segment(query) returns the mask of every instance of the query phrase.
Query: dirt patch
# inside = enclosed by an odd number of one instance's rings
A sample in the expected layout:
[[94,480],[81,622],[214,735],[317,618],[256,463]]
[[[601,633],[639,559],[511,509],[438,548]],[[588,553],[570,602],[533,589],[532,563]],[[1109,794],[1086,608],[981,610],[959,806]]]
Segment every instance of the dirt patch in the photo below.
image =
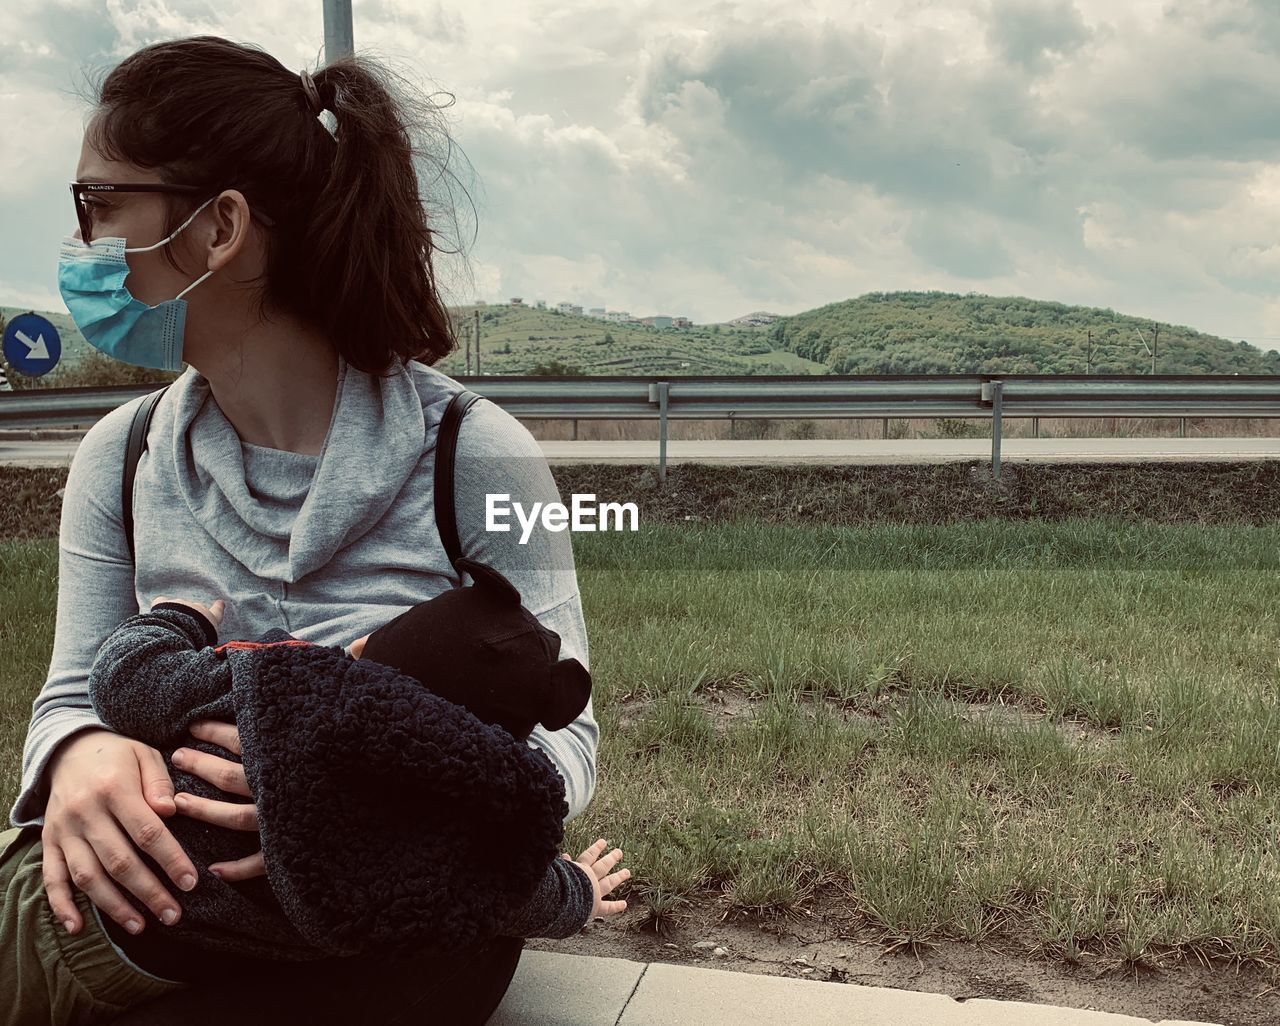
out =
[[688,906],[682,922],[662,933],[655,932],[646,911],[637,908],[589,925],[579,934],[561,940],[529,939],[526,949],[694,966],[786,977],[949,994],[959,1000],[978,998],[1027,1002],[1128,1014],[1153,1020],[1184,1019],[1234,1026],[1275,1026],[1280,1019],[1280,990],[1251,967],[1237,968],[1183,964],[1121,969],[1086,954],[1079,967],[1049,960],[1030,943],[1008,937],[980,943],[940,941],[913,952],[884,941],[872,929],[819,913],[798,913],[770,921],[729,917],[725,906]]
[[[848,525],[880,523],[943,524],[993,519],[1056,521],[1067,518],[1109,518],[1132,522],[1260,525],[1277,520],[1274,497],[1280,489],[1280,459],[1232,462],[1115,464],[1067,464],[1007,463],[999,483],[991,482],[988,464],[980,461],[939,464],[854,466],[734,466],[679,464],[668,467],[666,486],[659,486],[655,467],[596,464],[557,465],[552,472],[562,497],[592,492],[599,502],[638,502],[646,522],[677,524],[745,520],[765,522]],[[0,539],[56,537],[67,468],[0,467]]]
[[[766,699],[738,688],[716,684],[700,689],[689,696],[689,703],[707,712],[714,730],[719,736],[727,733],[733,723],[754,716]],[[972,721],[995,720],[1008,725],[1032,728],[1046,719],[1043,711],[1030,702],[1024,705],[1003,700],[980,701],[945,698],[946,705],[956,714]],[[817,699],[808,694],[801,695],[797,704],[801,711],[814,716],[818,701],[846,722],[882,723],[898,689],[889,687],[873,700],[864,697],[847,700],[828,695]],[[1100,749],[1118,737],[1118,732],[1105,730],[1087,721],[1063,718],[1051,722],[1068,743]],[[642,715],[653,699],[631,695],[611,703],[619,714],[619,725],[624,728],[633,725]]]

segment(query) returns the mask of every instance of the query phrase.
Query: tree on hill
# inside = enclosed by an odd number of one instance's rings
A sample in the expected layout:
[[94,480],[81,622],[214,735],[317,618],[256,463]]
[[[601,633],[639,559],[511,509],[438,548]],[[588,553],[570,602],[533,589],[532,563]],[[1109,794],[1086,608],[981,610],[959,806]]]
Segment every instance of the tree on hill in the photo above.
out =
[[584,376],[584,371],[579,367],[554,359],[544,363],[540,362],[535,365],[527,372],[532,375],[559,376]]

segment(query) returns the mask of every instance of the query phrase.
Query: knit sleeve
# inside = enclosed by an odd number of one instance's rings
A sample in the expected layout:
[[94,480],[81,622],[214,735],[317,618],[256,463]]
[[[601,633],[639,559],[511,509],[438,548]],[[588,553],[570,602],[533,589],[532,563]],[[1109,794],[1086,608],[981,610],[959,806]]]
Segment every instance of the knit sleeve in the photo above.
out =
[[579,932],[589,921],[594,903],[594,889],[583,868],[558,856],[552,863],[531,900],[507,921],[501,931],[501,936],[522,937],[566,938]]
[[197,612],[171,603],[161,603],[150,612],[137,614],[126,621],[106,639],[89,673],[89,696],[94,708],[105,724],[113,730],[162,750],[189,742],[189,724],[200,719],[226,719],[230,712],[231,666],[210,647],[217,640],[212,624]]

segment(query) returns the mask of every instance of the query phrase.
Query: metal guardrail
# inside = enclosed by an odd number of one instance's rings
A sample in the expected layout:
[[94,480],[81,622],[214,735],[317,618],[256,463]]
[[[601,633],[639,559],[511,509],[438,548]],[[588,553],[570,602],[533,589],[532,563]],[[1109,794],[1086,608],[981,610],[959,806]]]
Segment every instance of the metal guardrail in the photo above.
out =
[[[1039,417],[1280,417],[1280,375],[1238,375],[1173,376],[991,375],[668,376],[632,377],[459,376],[455,380],[494,401],[512,415],[524,419],[570,419],[605,419],[655,419],[659,421],[659,479],[665,481],[668,425],[672,419],[799,418],[878,419],[886,419],[981,418],[992,424],[992,475],[998,480],[1002,423],[1006,417],[1031,418],[1038,425]],[[23,390],[0,395],[0,427],[35,428],[90,424],[119,406],[156,389],[156,384],[103,387]]]

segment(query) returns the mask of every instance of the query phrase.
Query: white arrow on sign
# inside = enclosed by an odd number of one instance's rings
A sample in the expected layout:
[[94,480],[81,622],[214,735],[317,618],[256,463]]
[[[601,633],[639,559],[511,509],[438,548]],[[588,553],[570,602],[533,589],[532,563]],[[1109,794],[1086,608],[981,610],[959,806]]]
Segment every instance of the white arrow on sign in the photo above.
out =
[[34,342],[22,330],[17,330],[15,334],[19,341],[28,347],[27,358],[33,360],[47,360],[51,359],[43,337],[42,332]]

